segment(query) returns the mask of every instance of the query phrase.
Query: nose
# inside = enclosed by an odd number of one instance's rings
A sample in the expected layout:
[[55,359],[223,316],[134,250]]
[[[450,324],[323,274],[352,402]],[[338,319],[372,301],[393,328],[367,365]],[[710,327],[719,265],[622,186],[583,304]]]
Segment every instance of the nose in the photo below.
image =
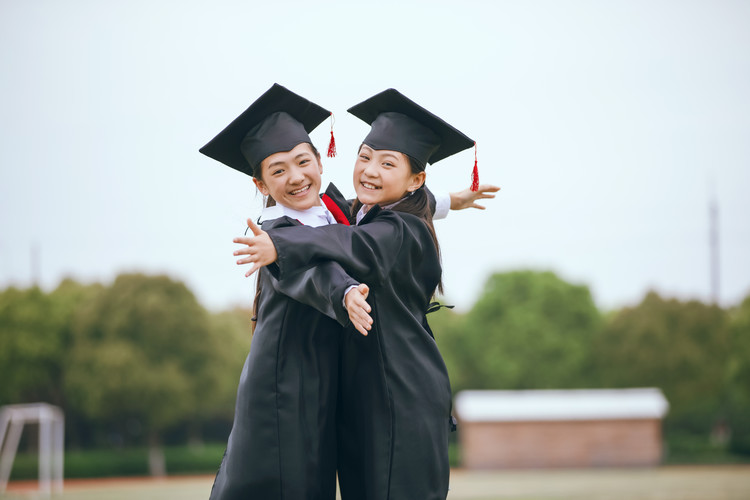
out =
[[379,171],[377,167],[374,163],[375,162],[368,162],[365,166],[363,172],[366,177],[374,178],[377,177]]
[[299,168],[295,167],[291,167],[289,174],[288,181],[291,184],[298,184],[303,182],[305,178],[304,173]]

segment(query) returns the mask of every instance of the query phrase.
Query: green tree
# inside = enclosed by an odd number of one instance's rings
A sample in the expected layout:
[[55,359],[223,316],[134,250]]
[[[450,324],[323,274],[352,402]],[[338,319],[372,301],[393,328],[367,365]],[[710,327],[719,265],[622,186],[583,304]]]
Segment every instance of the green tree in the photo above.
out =
[[623,309],[612,316],[597,339],[595,351],[599,372],[603,385],[617,387],[637,387],[650,386],[662,388],[670,404],[670,412],[665,422],[667,432],[680,431],[707,435],[714,424],[722,417],[725,395],[725,373],[729,350],[726,314],[721,308],[696,301],[683,302],[673,299],[664,299],[651,291],[636,307]]
[[36,287],[23,290],[8,288],[0,293],[0,381],[0,404],[42,401],[65,406],[63,384],[65,359],[70,343],[70,321],[77,308],[96,294],[102,288],[97,285],[84,286],[68,279],[63,281],[56,290],[48,295]]
[[54,315],[48,314],[52,307],[52,301],[41,289],[36,287],[24,290],[9,288],[0,293],[0,381],[0,404],[42,401],[60,404],[62,392],[59,382],[62,369],[62,355],[64,351],[64,340],[60,335],[61,326]]
[[731,429],[730,447],[734,451],[750,455],[750,297],[748,295],[740,305],[730,311],[730,351],[729,362],[727,366],[727,379],[729,387],[729,422]]
[[434,326],[440,347],[449,368],[454,390],[468,389],[499,389],[565,388],[590,386],[591,344],[602,319],[586,286],[567,283],[551,272],[517,271],[491,275],[486,284],[483,294],[473,308],[463,318],[444,313]]
[[73,340],[66,370],[65,386],[70,400],[92,419],[123,425],[134,421],[146,429],[151,452],[151,471],[155,474],[164,474],[164,466],[160,435],[169,426],[181,421],[188,421],[199,412],[200,400],[210,395],[210,389],[203,385],[208,363],[214,361],[208,315],[185,285],[164,276],[146,276],[139,274],[119,275],[113,284],[99,293],[95,299],[79,309],[72,326]]
[[196,414],[197,420],[192,422],[191,442],[201,439],[197,432],[197,426],[204,422],[215,419],[232,421],[234,413],[237,387],[242,368],[250,348],[251,334],[251,310],[237,308],[232,310],[210,314],[210,325],[206,339],[207,351],[211,351],[210,362],[204,364],[203,371],[197,378],[195,389],[197,393],[203,395],[199,400]]

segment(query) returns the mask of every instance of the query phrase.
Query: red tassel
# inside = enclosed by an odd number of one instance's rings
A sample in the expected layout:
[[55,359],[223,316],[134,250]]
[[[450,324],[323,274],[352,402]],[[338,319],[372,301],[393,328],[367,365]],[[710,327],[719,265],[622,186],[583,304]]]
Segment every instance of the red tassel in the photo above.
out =
[[472,183],[470,188],[472,192],[477,192],[479,188],[479,181],[477,155],[477,150],[476,143],[474,143],[475,149],[475,161],[472,173]]
[[331,113],[331,138],[329,144],[327,153],[327,157],[332,158],[336,156],[336,147],[334,135],[333,130],[333,126],[334,120],[333,113]]

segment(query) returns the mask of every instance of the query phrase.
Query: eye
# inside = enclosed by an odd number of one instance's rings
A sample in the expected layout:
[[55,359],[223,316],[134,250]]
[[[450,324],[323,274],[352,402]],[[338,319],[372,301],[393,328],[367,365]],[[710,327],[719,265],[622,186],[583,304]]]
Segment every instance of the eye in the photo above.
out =
[[394,167],[394,164],[393,163],[389,161],[386,161],[382,164],[388,167]]
[[280,174],[284,172],[284,170],[280,168],[273,171],[272,170],[272,175],[275,176]]
[[363,153],[360,153],[359,158],[360,158],[366,161],[370,159],[369,156]]

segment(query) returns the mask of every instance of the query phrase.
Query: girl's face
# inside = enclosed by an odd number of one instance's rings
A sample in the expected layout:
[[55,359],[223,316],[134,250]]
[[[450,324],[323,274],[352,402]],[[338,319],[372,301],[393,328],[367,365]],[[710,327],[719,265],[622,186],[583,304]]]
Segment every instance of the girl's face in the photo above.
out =
[[260,168],[262,181],[254,176],[253,180],[260,192],[265,196],[270,195],[279,204],[297,210],[305,210],[321,204],[319,196],[321,185],[322,166],[319,160],[308,143],[301,143],[290,151],[275,153],[262,160]]
[[408,193],[417,190],[423,183],[426,175],[424,171],[414,174],[407,156],[399,152],[387,150],[374,150],[366,145],[362,145],[354,168],[353,181],[357,197],[363,205],[371,205],[378,204],[382,206],[398,201]]

